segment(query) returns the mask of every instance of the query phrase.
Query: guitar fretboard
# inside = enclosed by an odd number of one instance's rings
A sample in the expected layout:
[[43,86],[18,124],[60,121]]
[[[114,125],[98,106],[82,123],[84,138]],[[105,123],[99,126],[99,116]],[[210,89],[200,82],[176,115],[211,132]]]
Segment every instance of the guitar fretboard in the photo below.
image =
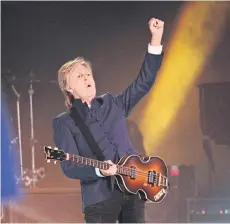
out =
[[[71,160],[79,164],[82,164],[97,168],[105,170],[108,169],[112,165],[108,164],[108,163],[93,159],[79,156],[69,154],[69,160]],[[117,167],[117,173],[120,174],[130,176],[131,174],[132,168],[119,165]]]

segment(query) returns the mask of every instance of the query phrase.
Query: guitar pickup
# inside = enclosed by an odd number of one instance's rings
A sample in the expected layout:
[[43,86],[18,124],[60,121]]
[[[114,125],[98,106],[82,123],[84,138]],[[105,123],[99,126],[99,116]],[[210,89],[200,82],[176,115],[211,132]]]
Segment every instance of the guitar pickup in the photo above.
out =
[[148,183],[152,185],[153,187],[156,181],[156,171],[149,171],[148,174]]
[[136,178],[136,167],[131,167],[131,171],[130,178],[131,179],[135,180]]

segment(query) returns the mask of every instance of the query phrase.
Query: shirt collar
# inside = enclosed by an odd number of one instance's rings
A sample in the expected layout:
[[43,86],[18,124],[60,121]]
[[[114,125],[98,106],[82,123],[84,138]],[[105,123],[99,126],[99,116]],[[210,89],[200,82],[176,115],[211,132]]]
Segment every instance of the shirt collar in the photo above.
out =
[[83,118],[89,117],[88,116],[90,113],[92,117],[94,115],[95,115],[102,105],[103,103],[103,99],[101,97],[97,97],[92,100],[90,105],[89,105],[85,102],[84,104],[81,99],[74,99],[73,102],[72,107],[75,107]]
[[103,102],[102,101],[99,97],[95,97],[97,98],[92,99],[91,104],[83,103],[81,99],[74,99],[73,104],[74,107],[79,108],[92,108],[90,107],[94,108],[96,105],[96,107],[100,107]]

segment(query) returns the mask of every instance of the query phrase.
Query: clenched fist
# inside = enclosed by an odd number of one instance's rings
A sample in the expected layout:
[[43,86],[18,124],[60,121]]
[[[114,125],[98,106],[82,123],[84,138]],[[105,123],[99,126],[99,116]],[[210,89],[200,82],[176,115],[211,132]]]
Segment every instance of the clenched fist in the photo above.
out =
[[161,44],[161,41],[164,29],[164,22],[158,19],[154,18],[150,19],[149,23],[148,23],[151,34],[152,34],[151,45],[156,46]]
[[112,166],[108,167],[110,168],[106,170],[100,169],[100,172],[105,176],[112,176],[116,174],[117,172],[117,165],[112,162],[111,160],[107,160],[109,161],[104,161]]

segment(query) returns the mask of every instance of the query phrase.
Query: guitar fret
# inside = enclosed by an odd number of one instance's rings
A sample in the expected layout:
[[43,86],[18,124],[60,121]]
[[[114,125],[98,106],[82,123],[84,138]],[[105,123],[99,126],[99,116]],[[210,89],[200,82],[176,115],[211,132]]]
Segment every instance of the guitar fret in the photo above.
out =
[[131,175],[131,171],[130,168],[121,166],[118,166],[118,173],[126,175]]
[[[79,156],[72,156],[69,158],[75,162],[82,164],[89,165],[93,167],[99,168],[100,169],[104,169],[104,170],[108,169],[110,165],[104,162],[92,159]],[[118,165],[117,168],[117,173],[124,175],[126,175],[130,176],[131,174],[131,168],[122,166],[123,165]]]
[[121,167],[121,170],[122,174],[126,174],[126,168],[125,167]]

